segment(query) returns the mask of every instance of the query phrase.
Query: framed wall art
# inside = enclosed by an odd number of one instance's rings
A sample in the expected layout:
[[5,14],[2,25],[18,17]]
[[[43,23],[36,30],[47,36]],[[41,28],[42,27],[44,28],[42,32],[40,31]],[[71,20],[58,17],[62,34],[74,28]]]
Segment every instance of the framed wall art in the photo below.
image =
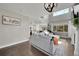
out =
[[2,24],[9,25],[20,25],[21,24],[21,20],[18,18],[11,17],[9,16],[2,16]]

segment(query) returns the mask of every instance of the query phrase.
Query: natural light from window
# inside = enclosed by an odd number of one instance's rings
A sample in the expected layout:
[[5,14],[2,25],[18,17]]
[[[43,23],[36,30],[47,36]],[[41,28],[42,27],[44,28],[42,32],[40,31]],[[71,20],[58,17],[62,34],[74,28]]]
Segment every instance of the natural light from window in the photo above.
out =
[[68,13],[69,13],[69,8],[67,8],[62,10],[54,12],[53,11],[53,16],[57,16],[62,15]]

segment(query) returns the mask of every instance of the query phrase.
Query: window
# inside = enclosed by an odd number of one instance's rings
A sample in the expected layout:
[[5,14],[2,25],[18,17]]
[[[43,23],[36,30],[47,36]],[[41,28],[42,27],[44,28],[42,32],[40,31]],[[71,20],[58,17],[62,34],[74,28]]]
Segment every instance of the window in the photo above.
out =
[[67,8],[62,10],[54,12],[53,11],[53,16],[57,16],[62,15],[68,13],[69,13],[69,8]]
[[53,31],[58,32],[68,32],[68,25],[64,24],[62,25],[54,25],[53,27]]

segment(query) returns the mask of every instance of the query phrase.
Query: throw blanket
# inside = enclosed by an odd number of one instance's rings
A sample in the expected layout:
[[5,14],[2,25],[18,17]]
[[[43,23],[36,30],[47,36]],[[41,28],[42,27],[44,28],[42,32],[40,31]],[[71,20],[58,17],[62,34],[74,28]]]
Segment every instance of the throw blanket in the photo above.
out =
[[53,45],[53,52],[52,52],[54,56],[65,56],[65,49],[63,44],[58,44],[60,45]]

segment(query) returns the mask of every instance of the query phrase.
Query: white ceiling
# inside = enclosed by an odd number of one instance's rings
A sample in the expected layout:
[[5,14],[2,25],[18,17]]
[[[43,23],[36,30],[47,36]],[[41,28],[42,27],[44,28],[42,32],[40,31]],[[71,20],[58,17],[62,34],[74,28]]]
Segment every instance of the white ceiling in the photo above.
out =
[[56,8],[55,6],[55,9],[52,11],[56,11],[61,10],[67,8],[72,7],[74,3],[58,3]]
[[[22,15],[31,17],[36,18],[36,20],[43,16],[43,17],[49,14],[44,8],[43,5],[43,3],[0,3],[0,8],[10,11],[17,13]],[[73,4],[71,3],[58,3],[58,6],[52,11],[55,11],[62,10],[62,9],[71,7]]]
[[30,16],[36,18],[40,17],[47,14],[47,11],[43,8],[43,4],[41,3],[0,3],[0,8],[14,12],[18,13],[25,16]]
[[[32,16],[37,17],[39,17],[43,15],[48,14],[46,10],[44,9],[43,4],[44,3],[0,3],[0,7],[4,9],[8,10],[19,13],[19,14]],[[73,5],[70,3],[58,3],[58,5],[56,9],[55,7],[55,11],[59,10],[70,7]]]

